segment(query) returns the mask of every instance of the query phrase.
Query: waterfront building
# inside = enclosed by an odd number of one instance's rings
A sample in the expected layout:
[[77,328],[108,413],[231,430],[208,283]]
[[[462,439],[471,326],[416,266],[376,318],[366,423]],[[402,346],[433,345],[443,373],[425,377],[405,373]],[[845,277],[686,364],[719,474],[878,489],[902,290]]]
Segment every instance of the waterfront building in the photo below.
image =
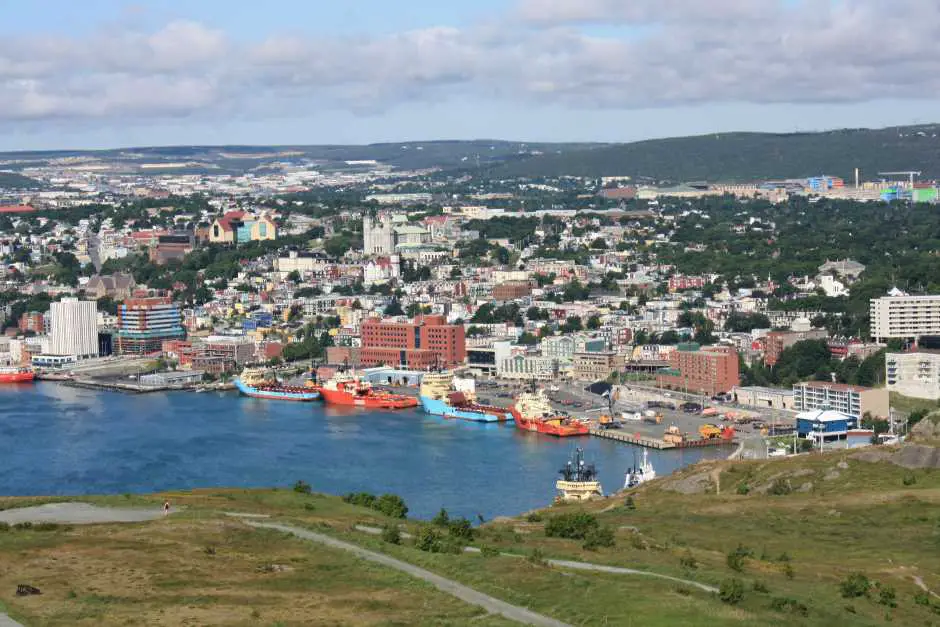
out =
[[847,440],[848,430],[858,428],[859,421],[857,416],[847,414],[839,411],[827,409],[822,409],[802,412],[796,416],[796,427],[799,437],[811,440],[816,448],[823,448],[826,444],[835,443],[841,440]]
[[466,339],[463,325],[448,325],[444,316],[427,315],[417,317],[411,322],[386,321],[375,318],[364,321],[360,328],[361,341],[360,364],[366,366],[401,365],[416,369],[461,366],[466,358]]
[[557,378],[559,365],[557,360],[539,355],[517,354],[501,360],[498,365],[497,372],[498,377],[506,379],[529,381],[533,380],[542,381],[549,381]]
[[845,384],[817,381],[808,381],[793,385],[794,407],[796,411],[809,411],[827,409],[832,409],[860,419],[866,412],[877,418],[886,418],[889,414],[889,395],[887,389],[877,389]]
[[792,389],[786,389],[756,386],[749,386],[745,387],[735,387],[732,391],[733,402],[744,406],[782,410],[793,410],[794,396]]
[[97,307],[95,301],[82,301],[76,298],[66,298],[50,304],[50,321],[51,353],[55,355],[67,355],[74,356],[79,359],[94,357],[99,355],[97,320]]
[[182,317],[178,306],[167,297],[153,297],[151,298],[129,299],[121,304],[118,310],[117,331],[115,341],[115,352],[120,355],[137,355],[159,353],[162,349],[163,340],[181,339],[185,337],[185,331],[182,325]]
[[904,353],[889,353],[885,356],[886,366],[886,384],[888,392],[897,392],[905,396],[916,398],[932,400],[940,400],[940,351],[920,350]]
[[940,336],[940,295],[931,295],[911,296],[894,289],[892,295],[870,300],[871,336],[877,342],[886,342],[890,339],[916,339],[922,336]]
[[697,344],[679,344],[676,349],[669,357],[670,367],[659,372],[657,376],[657,385],[687,392],[712,396],[730,391],[740,384],[738,353],[731,347],[701,347]]

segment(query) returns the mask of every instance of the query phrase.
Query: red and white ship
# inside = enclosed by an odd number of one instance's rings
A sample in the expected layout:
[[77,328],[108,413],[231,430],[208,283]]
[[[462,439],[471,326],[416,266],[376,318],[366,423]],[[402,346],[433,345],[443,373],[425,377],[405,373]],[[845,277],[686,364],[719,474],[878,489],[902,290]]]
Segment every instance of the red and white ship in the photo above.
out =
[[418,399],[404,395],[375,390],[368,382],[362,381],[351,375],[338,374],[320,386],[315,386],[324,401],[328,404],[379,409],[403,409],[415,407],[419,404]]
[[542,389],[535,393],[522,393],[518,395],[510,409],[517,428],[560,437],[589,435],[589,427],[586,423],[554,410]]
[[22,367],[0,366],[0,384],[23,383],[28,383],[33,381],[35,376],[33,371],[28,368]]

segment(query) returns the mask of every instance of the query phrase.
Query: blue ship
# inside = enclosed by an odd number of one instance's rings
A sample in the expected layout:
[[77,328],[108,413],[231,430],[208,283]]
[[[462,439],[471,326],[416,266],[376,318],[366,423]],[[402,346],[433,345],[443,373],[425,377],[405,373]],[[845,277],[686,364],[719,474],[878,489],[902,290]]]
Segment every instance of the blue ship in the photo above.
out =
[[320,398],[320,394],[317,390],[306,387],[287,386],[275,381],[267,381],[261,372],[246,370],[241,377],[234,379],[234,384],[239,391],[246,396],[263,399],[302,402],[314,401]]
[[502,422],[512,420],[512,416],[508,409],[480,405],[467,398],[464,393],[455,391],[452,386],[454,378],[448,373],[426,373],[422,379],[421,392],[419,398],[425,413],[451,418],[479,422]]

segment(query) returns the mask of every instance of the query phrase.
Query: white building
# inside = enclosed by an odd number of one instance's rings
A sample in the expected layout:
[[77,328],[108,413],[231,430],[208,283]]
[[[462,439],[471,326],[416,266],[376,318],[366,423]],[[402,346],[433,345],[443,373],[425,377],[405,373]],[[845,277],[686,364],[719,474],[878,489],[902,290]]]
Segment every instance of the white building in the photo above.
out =
[[367,255],[392,255],[395,251],[395,235],[392,222],[384,216],[374,218],[367,213],[363,218],[363,252]]
[[871,336],[877,341],[886,341],[893,338],[917,338],[923,336],[940,335],[940,295],[913,296],[894,291],[892,295],[870,300]]
[[81,301],[76,298],[64,298],[60,301],[51,303],[50,310],[50,317],[51,353],[55,355],[72,355],[79,358],[97,357],[99,353],[97,329],[97,310],[95,301]]
[[558,363],[556,359],[540,356],[519,354],[503,360],[497,363],[497,374],[500,378],[522,380],[533,380],[548,381],[556,378],[558,371]]
[[905,396],[923,399],[936,400],[940,399],[940,353],[931,351],[920,350],[906,353],[890,353],[886,355],[886,381],[887,389],[892,392],[897,392]]

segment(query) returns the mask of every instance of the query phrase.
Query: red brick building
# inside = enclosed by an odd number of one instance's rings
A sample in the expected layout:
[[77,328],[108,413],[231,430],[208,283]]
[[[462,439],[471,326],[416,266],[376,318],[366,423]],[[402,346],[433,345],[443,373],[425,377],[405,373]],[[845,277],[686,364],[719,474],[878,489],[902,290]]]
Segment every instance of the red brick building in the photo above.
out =
[[447,325],[444,316],[427,315],[417,317],[411,322],[394,322],[370,319],[363,322],[360,329],[362,341],[360,356],[360,362],[362,366],[399,365],[417,369],[424,369],[436,367],[449,367],[462,364],[466,357],[465,333],[463,325]]
[[824,329],[814,329],[807,331],[773,331],[768,333],[764,339],[764,364],[768,366],[774,366],[779,360],[781,353],[786,349],[801,341],[808,340],[824,340],[828,339],[828,332]]
[[531,295],[532,291],[532,285],[527,281],[512,281],[497,284],[493,290],[493,299],[497,301],[508,301],[526,297]]
[[738,354],[735,349],[728,347],[709,347],[701,348],[696,344],[680,344],[677,350],[670,355],[670,368],[659,372],[657,376],[657,385],[696,394],[712,395],[728,392],[740,383]]
[[39,312],[27,312],[22,314],[18,324],[20,331],[24,332],[31,331],[37,334],[44,334],[44,314]]
[[670,293],[673,293],[690,289],[701,289],[705,286],[706,282],[705,278],[701,276],[692,276],[674,275],[668,279],[668,289]]

